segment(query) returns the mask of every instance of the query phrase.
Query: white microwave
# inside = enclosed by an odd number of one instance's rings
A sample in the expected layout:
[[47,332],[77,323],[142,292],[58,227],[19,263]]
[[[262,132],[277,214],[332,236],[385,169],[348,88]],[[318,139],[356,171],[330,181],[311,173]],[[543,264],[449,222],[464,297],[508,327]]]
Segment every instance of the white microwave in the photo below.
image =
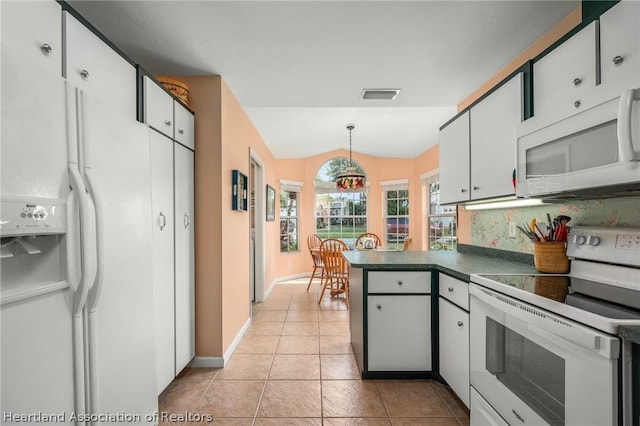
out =
[[640,89],[630,89],[613,99],[553,123],[541,126],[534,117],[522,123],[518,131],[517,144],[517,172],[516,193],[517,197],[533,197],[550,199],[581,199],[640,195]]

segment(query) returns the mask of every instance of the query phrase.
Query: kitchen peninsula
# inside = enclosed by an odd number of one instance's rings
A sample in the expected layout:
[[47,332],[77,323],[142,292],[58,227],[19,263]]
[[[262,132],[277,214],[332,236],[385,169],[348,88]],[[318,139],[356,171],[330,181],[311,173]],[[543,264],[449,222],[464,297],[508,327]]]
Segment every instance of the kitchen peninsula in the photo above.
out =
[[[356,360],[363,378],[429,378],[441,376],[439,332],[446,326],[438,315],[445,311],[440,306],[458,304],[455,308],[468,317],[468,282],[472,273],[508,273],[523,274],[536,273],[531,255],[460,245],[458,251],[439,252],[419,251],[387,251],[367,250],[343,252],[350,266],[350,320],[351,342]],[[462,323],[467,331],[468,321],[455,320],[455,325]],[[440,296],[446,296],[446,300],[442,301]]]

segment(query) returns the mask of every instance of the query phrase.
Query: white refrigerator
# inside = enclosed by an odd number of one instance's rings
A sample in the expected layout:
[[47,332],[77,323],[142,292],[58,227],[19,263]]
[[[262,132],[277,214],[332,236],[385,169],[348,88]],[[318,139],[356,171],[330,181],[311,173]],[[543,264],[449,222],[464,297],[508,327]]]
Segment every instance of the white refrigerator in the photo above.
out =
[[152,275],[151,181],[148,129],[136,120],[84,93],[55,73],[45,72],[25,54],[15,49],[2,38],[2,107],[0,235],[2,239],[0,265],[0,418],[2,424],[47,422],[60,424],[155,423],[157,410]]

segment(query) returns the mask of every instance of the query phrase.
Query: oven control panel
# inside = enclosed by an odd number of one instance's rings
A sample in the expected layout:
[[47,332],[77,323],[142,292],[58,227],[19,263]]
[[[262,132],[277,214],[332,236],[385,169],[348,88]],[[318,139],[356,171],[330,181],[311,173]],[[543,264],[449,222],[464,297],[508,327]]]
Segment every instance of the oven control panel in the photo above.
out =
[[575,226],[571,228],[569,238],[567,244],[567,255],[576,259],[582,259],[621,264],[633,266],[640,266],[640,228]]

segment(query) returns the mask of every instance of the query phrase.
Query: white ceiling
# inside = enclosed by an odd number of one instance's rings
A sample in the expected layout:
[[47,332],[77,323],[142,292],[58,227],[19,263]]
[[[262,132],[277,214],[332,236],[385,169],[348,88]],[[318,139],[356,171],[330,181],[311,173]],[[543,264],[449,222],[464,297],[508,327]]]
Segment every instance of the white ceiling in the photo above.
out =
[[[347,123],[354,122],[353,151],[376,156],[414,158],[437,143],[438,127],[455,114],[457,105],[578,5],[579,1],[269,1],[237,1],[68,1],[71,5],[135,61],[155,75],[221,75],[244,108],[275,158],[299,158],[348,147]],[[395,101],[364,101],[359,98],[363,88],[402,88]]]

